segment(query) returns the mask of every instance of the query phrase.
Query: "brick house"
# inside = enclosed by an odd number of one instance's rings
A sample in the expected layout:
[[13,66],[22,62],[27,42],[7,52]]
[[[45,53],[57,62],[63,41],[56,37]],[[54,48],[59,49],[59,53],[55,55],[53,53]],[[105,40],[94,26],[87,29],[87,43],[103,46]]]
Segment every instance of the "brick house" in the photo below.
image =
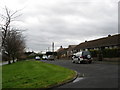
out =
[[57,53],[57,59],[64,58],[68,57],[67,56],[67,52],[68,48],[63,48],[62,46],[56,51]]
[[120,34],[118,34],[114,35],[110,36],[112,35],[108,35],[108,37],[106,37],[94,40],[88,41],[84,41],[86,42],[81,43],[74,48],[74,52],[79,52],[77,51],[88,49],[88,50],[91,49],[95,49],[100,50],[98,49],[112,48],[119,48],[120,44]]
[[67,57],[70,58],[71,56],[72,54],[73,56],[73,52],[74,48],[78,45],[69,45],[68,48],[67,53]]
[[102,50],[107,48],[110,49],[115,48],[120,49],[119,46],[120,48],[120,34],[115,34],[117,35],[109,35],[106,37],[101,38],[89,41],[87,41],[83,42],[78,45],[69,45],[68,48],[62,48],[62,47],[59,49],[57,51],[58,55],[57,53],[59,59],[60,58],[64,58],[62,57],[66,58],[64,57],[68,58],[74,53],[78,52],[82,50],[87,50],[85,49],[90,50]]

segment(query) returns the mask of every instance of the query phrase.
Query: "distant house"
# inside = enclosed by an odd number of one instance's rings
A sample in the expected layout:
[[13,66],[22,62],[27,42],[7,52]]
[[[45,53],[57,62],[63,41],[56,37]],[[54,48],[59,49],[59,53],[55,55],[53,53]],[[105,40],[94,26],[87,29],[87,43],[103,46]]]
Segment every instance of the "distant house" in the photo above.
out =
[[59,58],[65,57],[69,58],[72,54],[78,52],[82,50],[92,50],[90,49],[95,50],[100,50],[108,48],[109,49],[115,48],[120,49],[119,46],[120,48],[120,34],[118,34],[114,35],[110,36],[112,35],[108,35],[108,37],[105,37],[93,40],[89,41],[87,41],[83,42],[78,45],[69,45],[68,48],[62,48],[62,46],[57,50],[57,54]]
[[68,48],[67,53],[67,57],[69,57],[74,54],[73,53],[74,48],[78,45],[69,45]]
[[63,58],[67,57],[67,52],[68,48],[64,48],[61,46],[57,51],[57,58],[60,59],[58,58]]
[[27,56],[32,56],[36,55],[36,53],[32,51],[33,52],[28,51],[28,52],[23,53]]
[[57,56],[60,58],[69,58],[73,53],[74,47],[76,47],[76,45],[69,45],[68,48],[62,48],[62,45],[57,51]]
[[91,49],[98,49],[96,50],[100,49],[111,48],[118,48],[120,45],[120,34],[116,34],[118,35],[112,35],[114,36],[108,35],[108,37],[106,37],[94,40],[88,41],[84,41],[86,42],[81,43],[74,48],[74,52],[79,52],[77,51],[88,49],[88,50]]

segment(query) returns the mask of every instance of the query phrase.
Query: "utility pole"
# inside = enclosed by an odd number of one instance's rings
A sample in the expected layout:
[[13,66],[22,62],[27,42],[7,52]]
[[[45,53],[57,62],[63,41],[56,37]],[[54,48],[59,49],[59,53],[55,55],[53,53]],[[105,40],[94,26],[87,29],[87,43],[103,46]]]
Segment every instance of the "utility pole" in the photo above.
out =
[[52,52],[54,52],[54,41],[52,44]]
[[48,53],[50,50],[48,46],[48,48]]

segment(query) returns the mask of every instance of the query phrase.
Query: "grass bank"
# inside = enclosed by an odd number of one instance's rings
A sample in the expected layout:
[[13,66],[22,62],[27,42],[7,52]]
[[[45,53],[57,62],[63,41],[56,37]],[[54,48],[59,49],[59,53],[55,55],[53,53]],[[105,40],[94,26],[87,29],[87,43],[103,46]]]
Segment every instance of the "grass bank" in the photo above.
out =
[[5,88],[46,88],[52,85],[59,84],[63,82],[72,78],[75,74],[75,72],[66,68],[58,66],[52,64],[48,64],[43,62],[37,61],[21,61],[10,65],[6,65],[2,66],[2,87]]
[[2,66],[0,66],[0,90],[2,90]]

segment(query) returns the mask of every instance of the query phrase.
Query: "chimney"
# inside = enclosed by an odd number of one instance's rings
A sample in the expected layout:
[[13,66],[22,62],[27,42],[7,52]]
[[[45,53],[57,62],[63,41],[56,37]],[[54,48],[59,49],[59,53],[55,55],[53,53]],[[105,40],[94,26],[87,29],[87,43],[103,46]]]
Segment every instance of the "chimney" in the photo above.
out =
[[110,35],[109,33],[108,37],[112,36]]

